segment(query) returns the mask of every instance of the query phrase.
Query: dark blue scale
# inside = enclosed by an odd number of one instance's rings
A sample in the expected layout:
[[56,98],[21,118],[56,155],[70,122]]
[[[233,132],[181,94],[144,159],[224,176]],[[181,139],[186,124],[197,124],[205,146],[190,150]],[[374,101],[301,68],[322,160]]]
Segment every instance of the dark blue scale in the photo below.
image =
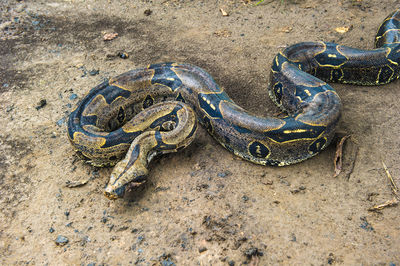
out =
[[170,88],[174,91],[182,85],[182,81],[180,79],[176,74],[171,68],[173,67],[172,63],[168,62],[170,63],[153,64],[149,66],[149,69],[154,69],[154,75],[151,81],[151,84],[161,84],[166,86]]
[[337,49],[339,45],[338,45],[334,43],[326,43],[327,50],[322,53],[318,54],[314,57],[317,62],[318,62],[320,66],[336,66],[336,67],[340,66],[345,63],[348,59],[346,57],[339,53]]
[[[222,98],[218,96],[221,94],[207,94],[199,93],[198,96],[199,106],[206,112],[208,116],[215,119],[216,118],[222,118],[222,115],[219,108],[219,104]],[[215,109],[210,106],[211,103],[215,108]]]
[[[277,142],[281,143],[293,140],[306,139],[310,139],[315,138],[322,134],[326,130],[326,126],[312,126],[301,122],[297,120],[293,117],[288,117],[284,119],[286,123],[282,127],[278,129],[265,132],[265,136]],[[291,132],[289,133],[284,133],[284,131]]]
[[127,90],[125,90],[119,87],[111,85],[107,85],[104,90],[103,90],[99,93],[98,94],[102,95],[106,101],[107,104],[111,104],[116,98],[121,97],[128,98],[131,94],[131,92]]

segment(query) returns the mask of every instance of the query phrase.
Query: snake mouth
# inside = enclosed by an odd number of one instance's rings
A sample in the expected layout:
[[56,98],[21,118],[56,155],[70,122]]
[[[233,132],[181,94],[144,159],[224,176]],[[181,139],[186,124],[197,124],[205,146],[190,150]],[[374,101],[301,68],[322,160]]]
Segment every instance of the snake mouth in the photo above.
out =
[[104,193],[107,198],[111,200],[115,200],[124,196],[125,192],[125,185],[120,187],[119,187],[115,189],[112,189],[109,187],[108,186],[104,192]]

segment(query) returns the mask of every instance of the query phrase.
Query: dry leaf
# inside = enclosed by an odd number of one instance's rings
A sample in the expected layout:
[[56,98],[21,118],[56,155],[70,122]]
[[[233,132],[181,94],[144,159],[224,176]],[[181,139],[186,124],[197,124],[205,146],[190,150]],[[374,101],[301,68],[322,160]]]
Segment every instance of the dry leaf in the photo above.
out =
[[377,205],[374,206],[368,209],[368,211],[378,211],[383,209],[387,207],[390,207],[397,206],[399,202],[398,201],[396,198],[391,199],[393,200],[389,200],[381,204]]
[[230,37],[232,34],[232,32],[226,29],[222,29],[222,30],[215,31],[214,34],[215,36],[222,37]]
[[342,137],[340,141],[337,146],[335,155],[334,164],[335,172],[334,177],[337,177],[340,173],[342,169],[342,160],[343,154],[342,156],[343,150],[343,145],[346,139],[350,137],[350,135],[345,135],[347,136]]
[[283,32],[288,33],[292,31],[294,29],[292,27],[288,26],[284,27],[283,27],[278,30],[281,32]]
[[350,26],[346,26],[340,27],[335,28],[335,31],[342,34],[347,32],[352,29],[353,26],[351,24]]
[[221,12],[223,16],[229,16],[229,15],[224,9],[220,8],[220,12]]
[[109,41],[115,39],[118,35],[118,33],[107,33],[103,36],[103,40],[105,41]]

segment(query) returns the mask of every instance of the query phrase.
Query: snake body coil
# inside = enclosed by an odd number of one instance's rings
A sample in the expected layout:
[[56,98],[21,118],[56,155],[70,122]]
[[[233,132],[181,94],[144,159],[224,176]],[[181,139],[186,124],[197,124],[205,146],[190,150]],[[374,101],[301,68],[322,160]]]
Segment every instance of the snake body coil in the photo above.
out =
[[105,193],[110,198],[122,197],[127,184],[140,184],[147,174],[147,165],[155,155],[175,151],[190,144],[195,134],[198,120],[218,142],[236,155],[258,164],[282,166],[299,162],[315,155],[328,146],[334,134],[340,115],[341,101],[334,89],[325,81],[365,85],[378,85],[390,82],[399,77],[400,49],[400,13],[396,11],[385,19],[377,33],[374,50],[361,50],[332,43],[316,42],[308,42],[292,45],[278,54],[273,61],[269,89],[271,99],[289,114],[285,118],[262,117],[251,114],[234,103],[205,70],[189,64],[167,63],[150,65],[146,68],[132,70],[99,85],[92,89],[81,101],[76,110],[71,113],[68,123],[68,135],[72,145],[95,166],[113,165],[120,161],[115,167]]

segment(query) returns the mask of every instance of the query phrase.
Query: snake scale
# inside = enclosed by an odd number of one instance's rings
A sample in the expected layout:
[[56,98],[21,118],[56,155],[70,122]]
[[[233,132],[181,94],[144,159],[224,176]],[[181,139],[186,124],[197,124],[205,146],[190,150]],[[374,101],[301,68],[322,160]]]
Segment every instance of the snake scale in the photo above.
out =
[[399,77],[400,49],[400,11],[397,10],[387,17],[381,25],[375,38],[375,50],[363,50],[325,42],[305,42],[292,45],[277,54],[272,64],[269,88],[269,94],[274,103],[289,113],[284,118],[260,117],[250,113],[237,105],[206,71],[194,65],[175,63],[161,63],[130,71],[104,82],[93,88],[80,102],[75,110],[70,114],[68,122],[68,137],[74,148],[96,166],[107,166],[115,165],[105,192],[107,198],[114,199],[123,196],[128,184],[137,185],[143,182],[148,173],[147,165],[155,155],[178,151],[191,143],[195,136],[198,120],[224,148],[240,157],[258,164],[283,166],[303,161],[315,155],[328,146],[334,135],[336,126],[340,117],[341,101],[334,89],[325,82],[336,82],[363,85],[378,85],[388,83]]

